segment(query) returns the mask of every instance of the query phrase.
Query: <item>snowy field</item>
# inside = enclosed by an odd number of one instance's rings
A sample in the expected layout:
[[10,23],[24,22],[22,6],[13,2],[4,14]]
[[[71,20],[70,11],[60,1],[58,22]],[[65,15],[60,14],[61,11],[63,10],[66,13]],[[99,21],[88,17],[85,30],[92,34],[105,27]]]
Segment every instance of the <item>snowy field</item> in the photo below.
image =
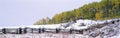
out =
[[[33,26],[29,26],[27,27],[36,28],[40,28],[38,27],[45,28],[49,28],[54,29],[59,28],[64,29],[68,29],[72,28],[73,29],[77,29],[81,30],[82,29],[86,31],[83,31],[83,34],[78,34],[72,33],[74,34],[64,33],[45,33],[37,34],[33,33],[25,34],[0,34],[0,38],[120,38],[120,19],[111,19],[109,20],[77,20],[77,22],[75,23],[65,23],[61,25],[61,24],[47,25]],[[2,26],[1,28],[3,28]],[[17,28],[19,28],[18,26]],[[24,29],[24,26],[23,27]]]
[[0,35],[0,38],[92,38],[92,37],[79,34],[60,34],[62,33],[58,34],[48,33],[43,33],[41,34],[6,34]]

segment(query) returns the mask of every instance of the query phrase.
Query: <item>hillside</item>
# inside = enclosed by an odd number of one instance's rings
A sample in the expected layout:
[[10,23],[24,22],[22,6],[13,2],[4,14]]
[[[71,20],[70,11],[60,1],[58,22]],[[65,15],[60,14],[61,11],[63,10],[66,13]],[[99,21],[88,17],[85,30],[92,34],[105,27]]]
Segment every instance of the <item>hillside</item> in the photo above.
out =
[[94,2],[89,4],[83,5],[85,6],[80,7],[77,9],[72,10],[68,11],[65,11],[59,14],[56,14],[51,20],[49,17],[41,19],[34,23],[35,25],[48,24],[55,24],[68,22],[73,21],[79,19],[83,18],[81,19],[87,19],[98,20],[102,20],[115,18],[119,18],[120,16],[120,10],[119,12],[120,8],[120,0],[103,0],[100,2]]

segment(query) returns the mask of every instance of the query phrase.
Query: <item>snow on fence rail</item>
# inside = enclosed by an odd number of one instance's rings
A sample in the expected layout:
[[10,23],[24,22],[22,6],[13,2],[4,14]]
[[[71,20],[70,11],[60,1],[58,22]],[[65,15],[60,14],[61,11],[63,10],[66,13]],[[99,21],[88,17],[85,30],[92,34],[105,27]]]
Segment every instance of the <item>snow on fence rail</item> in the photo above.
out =
[[38,33],[49,32],[53,32],[57,33],[62,32],[67,32],[72,33],[73,31],[81,33],[82,32],[92,26],[94,26],[98,24],[111,23],[112,22],[113,23],[119,21],[120,21],[120,19],[112,19],[108,20],[103,20],[101,21],[97,20],[98,21],[92,20],[75,20],[78,22],[74,23],[69,23],[59,24],[45,25],[37,25],[25,26],[21,26],[17,27],[19,26],[9,27],[1,27],[0,32],[2,34],[10,33],[13,34],[18,34],[31,33]]

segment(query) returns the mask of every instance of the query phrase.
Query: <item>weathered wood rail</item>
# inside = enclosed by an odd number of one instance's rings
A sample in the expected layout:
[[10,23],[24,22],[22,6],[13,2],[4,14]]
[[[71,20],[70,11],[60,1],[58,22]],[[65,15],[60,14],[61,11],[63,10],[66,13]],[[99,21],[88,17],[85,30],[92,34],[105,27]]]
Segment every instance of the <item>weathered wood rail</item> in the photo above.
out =
[[79,30],[71,29],[58,29],[60,28],[52,29],[40,28],[2,28],[4,29],[0,29],[0,34],[20,34],[33,33],[71,33],[69,34],[74,33],[82,33],[83,30]]

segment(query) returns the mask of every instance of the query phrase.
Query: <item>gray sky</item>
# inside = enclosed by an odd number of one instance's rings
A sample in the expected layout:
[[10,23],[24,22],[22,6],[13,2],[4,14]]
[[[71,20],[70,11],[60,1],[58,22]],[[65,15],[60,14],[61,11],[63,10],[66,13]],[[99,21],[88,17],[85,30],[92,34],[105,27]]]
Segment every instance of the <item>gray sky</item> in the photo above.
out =
[[85,4],[92,3],[90,2],[101,1],[99,0],[0,0],[0,26],[5,26],[20,25],[31,25],[35,22],[40,19],[48,16],[48,17],[52,18],[55,14],[60,13],[64,11],[68,11],[82,6]]

